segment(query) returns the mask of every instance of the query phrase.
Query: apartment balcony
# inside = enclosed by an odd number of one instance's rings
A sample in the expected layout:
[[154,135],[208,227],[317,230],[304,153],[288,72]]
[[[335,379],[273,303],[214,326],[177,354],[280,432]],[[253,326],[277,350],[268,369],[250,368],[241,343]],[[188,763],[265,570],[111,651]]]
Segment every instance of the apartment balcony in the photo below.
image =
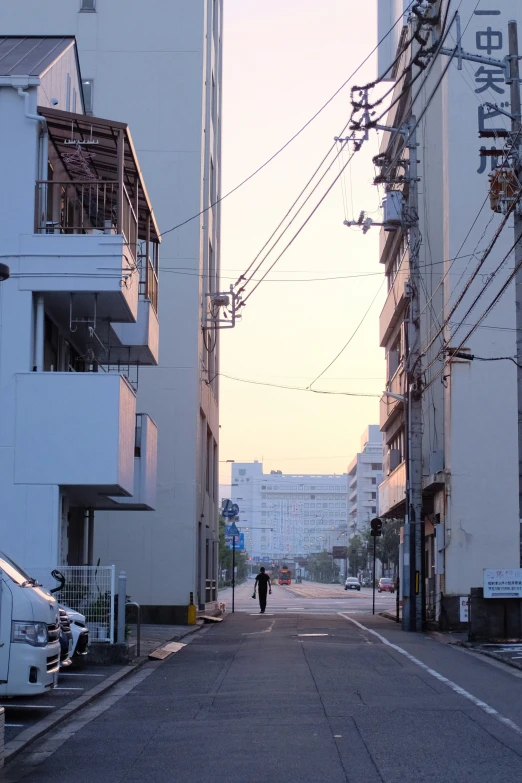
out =
[[[137,414],[135,431],[134,468],[134,485],[132,497],[106,497],[106,504],[102,507],[107,510],[154,510],[156,503],[157,471],[157,443],[158,439],[156,423],[146,414]],[[98,509],[103,506],[98,504]]]
[[[403,411],[405,404],[401,401],[384,393],[380,400],[380,426],[381,430],[386,429],[386,425],[389,425],[393,419]],[[404,370],[401,364],[391,379],[386,383],[386,390],[394,394],[401,395],[405,395],[405,388],[406,380]]]
[[135,490],[134,479],[136,403],[135,392],[125,378],[118,374],[96,372],[90,373],[35,372],[16,375],[16,440],[14,480],[16,484],[58,485],[67,488],[72,504],[97,508],[103,496],[131,496]]
[[20,287],[37,292],[45,297],[45,309],[59,325],[81,337],[79,332],[89,330],[97,336],[93,345],[85,346],[99,363],[116,365],[121,362],[156,364],[158,356],[158,250],[161,239],[141,173],[128,127],[122,123],[40,107],[38,112],[46,118],[49,137],[48,164],[54,178],[36,181],[34,234],[21,236]]
[[385,347],[394,329],[402,318],[405,306],[407,302],[406,291],[407,282],[409,277],[409,258],[406,252],[389,292],[379,318],[379,329],[380,343],[381,347]]
[[146,365],[157,365],[159,355],[159,324],[157,312],[158,304],[158,285],[157,264],[142,256],[139,267],[140,275],[138,306],[136,323],[111,323],[111,330],[113,339],[111,343],[111,363],[124,362]]
[[379,486],[378,498],[379,502],[378,505],[380,515],[385,516],[400,510],[399,507],[405,504],[406,484],[406,463],[402,462]]

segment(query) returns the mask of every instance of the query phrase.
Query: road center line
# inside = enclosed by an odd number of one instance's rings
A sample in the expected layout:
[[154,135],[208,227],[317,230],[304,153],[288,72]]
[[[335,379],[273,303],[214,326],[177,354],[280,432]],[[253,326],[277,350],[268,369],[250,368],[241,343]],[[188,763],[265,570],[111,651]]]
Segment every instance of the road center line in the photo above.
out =
[[474,704],[477,707],[504,725],[511,729],[520,736],[522,736],[522,728],[513,721],[500,713],[494,708],[476,697],[457,684],[424,663],[401,647],[392,643],[379,633],[363,625],[351,617],[347,617],[343,612],[338,613],[359,628],[376,637],[384,644],[399,653],[431,675],[432,677],[445,684],[455,692]]

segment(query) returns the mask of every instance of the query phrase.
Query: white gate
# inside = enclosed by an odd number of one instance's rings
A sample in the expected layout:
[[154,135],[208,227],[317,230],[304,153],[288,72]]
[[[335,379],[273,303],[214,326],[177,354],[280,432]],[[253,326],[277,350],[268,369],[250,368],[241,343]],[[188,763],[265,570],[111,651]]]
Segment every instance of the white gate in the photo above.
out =
[[[59,603],[85,615],[90,641],[100,641],[114,643],[115,579],[115,566],[72,566],[61,565],[56,568],[65,576],[65,587],[54,594]],[[25,568],[27,573],[45,587],[51,590],[60,585],[51,575],[52,569],[44,569],[40,567]]]

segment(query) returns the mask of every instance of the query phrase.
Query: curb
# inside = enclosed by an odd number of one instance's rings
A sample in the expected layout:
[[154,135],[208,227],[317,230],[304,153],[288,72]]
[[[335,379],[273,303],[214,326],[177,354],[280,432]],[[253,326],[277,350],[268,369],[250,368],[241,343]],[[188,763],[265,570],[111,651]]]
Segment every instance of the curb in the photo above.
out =
[[484,650],[474,646],[472,643],[464,642],[459,643],[463,648],[468,649],[474,652],[493,659],[519,670],[522,670],[522,664],[518,662],[511,659],[507,659],[503,657],[500,653],[494,651],[490,651]]
[[[102,696],[114,686],[143,667],[145,663],[149,662],[148,655],[144,655],[132,663],[124,665],[120,670],[109,676],[101,683],[41,720],[34,725],[20,732],[16,737],[5,744],[5,753],[4,758],[6,764],[27,748],[32,743],[41,738],[51,730]],[[165,640],[163,644],[173,641],[178,641],[200,630],[204,625],[197,625],[190,628],[184,633],[170,640]]]

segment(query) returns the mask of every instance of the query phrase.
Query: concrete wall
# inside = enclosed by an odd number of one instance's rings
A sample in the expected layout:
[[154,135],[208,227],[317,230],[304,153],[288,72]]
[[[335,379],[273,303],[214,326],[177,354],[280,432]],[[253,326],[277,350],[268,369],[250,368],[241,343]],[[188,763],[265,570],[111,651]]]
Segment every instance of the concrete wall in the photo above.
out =
[[[20,0],[10,8],[0,8],[0,28],[3,34],[76,34],[83,79],[93,79],[93,113],[129,123],[148,190],[161,231],[166,231],[210,205],[210,155],[214,162],[216,192],[220,189],[221,26],[222,0],[188,0],[97,0],[95,13],[79,13],[79,3],[72,0]],[[156,512],[106,512],[96,514],[95,556],[126,569],[130,595],[144,605],[187,605],[190,591],[203,600],[205,578],[217,569],[217,482],[207,491],[205,449],[209,430],[212,443],[218,443],[217,379],[210,388],[207,383],[219,366],[216,349],[210,361],[206,355],[201,332],[202,295],[208,288],[209,240],[212,244],[215,264],[219,270],[219,211],[217,207],[179,229],[164,236],[160,256],[159,316],[161,327],[158,370],[140,370],[138,409],[148,411],[158,425],[158,488]],[[216,475],[217,447],[211,458],[210,473]],[[213,104],[210,93],[213,71],[216,90]],[[215,106],[216,123],[212,123],[211,106]],[[210,563],[205,562],[208,539]],[[213,8],[218,16],[214,24]]]
[[[483,568],[511,568],[519,565],[518,473],[516,367],[508,362],[455,362],[446,366],[440,378],[443,345],[465,348],[482,357],[512,356],[516,353],[514,289],[511,285],[495,308],[467,340],[467,331],[475,324],[508,276],[513,261],[507,263],[487,290],[484,285],[513,243],[513,230],[508,226],[502,233],[494,249],[449,322],[443,334],[425,354],[426,381],[429,386],[424,395],[423,474],[426,480],[430,472],[430,453],[444,450],[445,490],[436,496],[445,500],[436,504],[445,528],[440,551],[444,569],[437,579],[437,592],[452,598],[469,594],[470,589],[481,584]],[[494,140],[478,138],[479,114],[485,102],[509,100],[509,88],[504,84],[497,85],[502,92],[482,89],[480,64],[465,63],[461,72],[452,64],[417,130],[420,185],[420,225],[423,241],[420,258],[423,279],[421,332],[423,349],[429,342],[452,307],[502,219],[490,211],[487,197],[489,165],[480,171],[480,145],[493,146]],[[521,5],[513,0],[501,0],[488,6],[489,15],[476,15],[476,3],[466,0],[460,5],[464,50],[481,53],[488,27],[502,34],[503,48],[489,53],[501,59],[507,51],[507,22],[514,17],[522,22]],[[419,117],[448,60],[440,57],[411,111]],[[485,127],[506,127],[510,120],[498,116]],[[468,313],[468,306],[484,288],[478,304]]]

